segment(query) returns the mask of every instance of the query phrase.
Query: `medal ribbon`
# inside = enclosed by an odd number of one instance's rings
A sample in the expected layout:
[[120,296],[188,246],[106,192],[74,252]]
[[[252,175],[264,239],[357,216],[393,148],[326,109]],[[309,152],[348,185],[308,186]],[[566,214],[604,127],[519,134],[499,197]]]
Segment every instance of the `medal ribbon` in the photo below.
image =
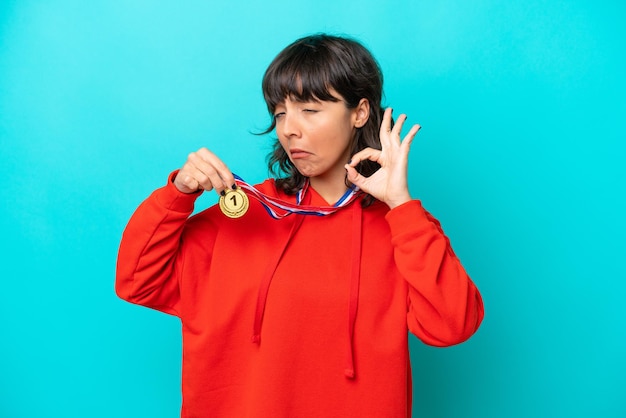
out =
[[247,192],[261,203],[271,217],[275,219],[281,219],[293,213],[307,215],[325,216],[334,213],[341,208],[351,203],[360,193],[360,189],[353,184],[333,206],[322,206],[300,205],[309,187],[309,181],[307,180],[302,189],[296,194],[296,204],[291,203],[280,199],[268,196],[260,192],[253,186],[244,181],[241,177],[233,173],[236,183],[239,187]]

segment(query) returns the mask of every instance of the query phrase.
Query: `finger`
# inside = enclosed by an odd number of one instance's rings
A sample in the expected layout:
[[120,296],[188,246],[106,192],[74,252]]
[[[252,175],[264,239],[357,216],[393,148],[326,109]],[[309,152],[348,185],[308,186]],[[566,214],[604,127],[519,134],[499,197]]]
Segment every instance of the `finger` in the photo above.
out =
[[353,155],[348,165],[352,167],[356,167],[361,161],[368,160],[376,162],[379,162],[380,157],[383,151],[372,148],[366,148]]
[[193,193],[201,189],[199,184],[183,167],[178,173],[174,179],[174,183],[178,190],[184,193]]
[[212,170],[216,172],[223,183],[224,187],[231,187],[235,185],[235,181],[234,176],[231,171],[222,160],[213,153],[205,148],[199,150],[198,154],[202,159],[204,161],[211,166]]
[[221,181],[217,175],[212,170],[209,166],[205,166],[201,163],[198,163],[198,156],[190,156],[189,161],[184,168],[186,173],[194,180],[198,183],[198,188],[200,188],[209,191],[217,187],[221,184]]
[[349,182],[362,189],[363,187],[363,182],[367,179],[362,175],[352,166],[348,164],[347,163],[344,167],[346,168],[347,174],[347,179]]
[[400,137],[403,126],[407,118],[407,114],[400,114],[402,115],[398,116],[397,120],[391,132],[391,137],[394,138],[398,137],[398,143],[400,138]]
[[367,177],[358,172],[355,168],[349,165],[345,165],[347,173],[346,177],[349,182],[357,187],[364,192],[371,194],[376,197],[371,188],[371,177]]
[[206,148],[203,148],[198,151],[196,155],[198,159],[194,161],[199,170],[203,172],[208,178],[218,193],[222,192],[225,188],[236,188],[234,176],[230,170],[222,160]]
[[418,124],[412,126],[410,130],[404,138],[402,142],[402,147],[407,149],[407,153],[414,138],[421,128],[422,127]]
[[381,136],[385,133],[390,133],[392,128],[391,126],[392,112],[393,112],[392,108],[389,107],[385,109],[380,129],[380,132]]
[[392,129],[392,112],[393,112],[392,108],[386,108],[383,115],[383,119],[381,123],[379,134],[381,145],[384,148],[390,145],[390,136]]

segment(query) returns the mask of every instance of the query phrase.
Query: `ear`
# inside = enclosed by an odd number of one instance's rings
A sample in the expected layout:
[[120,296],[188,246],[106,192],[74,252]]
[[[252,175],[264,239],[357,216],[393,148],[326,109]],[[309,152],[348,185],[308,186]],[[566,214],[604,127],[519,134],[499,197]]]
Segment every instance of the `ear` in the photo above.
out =
[[368,99],[362,98],[359,102],[357,106],[353,110],[354,125],[356,128],[360,128],[365,125],[369,118],[370,112],[370,105]]

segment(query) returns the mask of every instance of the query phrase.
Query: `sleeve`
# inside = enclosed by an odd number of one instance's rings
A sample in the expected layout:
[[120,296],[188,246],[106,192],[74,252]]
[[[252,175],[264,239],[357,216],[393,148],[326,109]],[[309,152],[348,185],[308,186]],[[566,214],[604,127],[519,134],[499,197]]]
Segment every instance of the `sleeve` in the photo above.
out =
[[484,310],[481,295],[452,250],[449,240],[444,234],[438,221],[422,208],[420,201],[413,200],[389,211],[386,216],[391,230],[395,261],[398,269],[408,283],[408,304],[407,321],[409,330],[426,344],[441,347],[461,343],[473,335],[478,328],[484,316]]
[[187,194],[178,191],[172,182],[177,172],[173,172],[170,177],[167,185],[155,191],[140,205],[132,216],[123,233],[118,255],[115,288],[117,295],[126,301],[155,309],[170,314],[179,316],[180,290],[175,265],[180,255],[181,239],[186,222],[193,211],[195,201],[201,193]]

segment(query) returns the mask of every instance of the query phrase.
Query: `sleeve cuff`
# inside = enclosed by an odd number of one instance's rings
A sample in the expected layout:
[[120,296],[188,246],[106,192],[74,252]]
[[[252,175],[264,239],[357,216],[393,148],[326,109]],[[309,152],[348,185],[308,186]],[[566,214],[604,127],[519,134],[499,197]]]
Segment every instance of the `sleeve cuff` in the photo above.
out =
[[177,189],[173,182],[178,173],[178,169],[170,174],[167,184],[163,187],[155,191],[156,198],[159,203],[160,204],[167,209],[172,211],[184,213],[192,213],[196,199],[202,194],[202,190],[192,193],[183,193]]
[[422,205],[420,200],[411,200],[393,209],[389,210],[385,217],[390,227],[392,236],[397,236],[406,232],[424,229],[430,222]]

